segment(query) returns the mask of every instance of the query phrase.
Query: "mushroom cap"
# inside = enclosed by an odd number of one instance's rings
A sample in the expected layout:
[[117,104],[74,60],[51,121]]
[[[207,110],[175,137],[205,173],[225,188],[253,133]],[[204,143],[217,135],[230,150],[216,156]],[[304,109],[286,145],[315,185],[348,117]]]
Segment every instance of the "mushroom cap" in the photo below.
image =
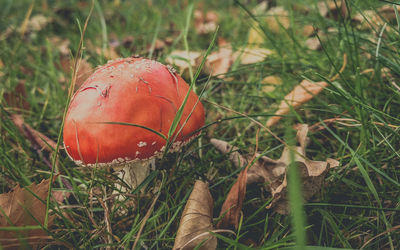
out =
[[[150,130],[156,131],[167,137],[171,125],[177,112],[189,90],[187,83],[177,74],[168,67],[156,61],[148,59],[131,57],[112,61],[98,68],[84,83],[77,91],[72,98],[66,115],[63,132],[64,145],[68,154],[77,164],[90,166],[99,165],[115,166],[160,156],[165,148],[166,140]],[[190,91],[183,113],[174,135],[171,137],[176,137],[171,150],[176,150],[195,136],[194,132],[204,125],[204,109],[196,94]]]

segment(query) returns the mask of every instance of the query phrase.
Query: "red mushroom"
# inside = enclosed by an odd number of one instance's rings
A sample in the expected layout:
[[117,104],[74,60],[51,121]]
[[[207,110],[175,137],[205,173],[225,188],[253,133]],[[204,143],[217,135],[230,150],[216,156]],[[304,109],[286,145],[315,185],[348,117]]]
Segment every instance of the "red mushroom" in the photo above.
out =
[[132,57],[123,59],[118,59],[98,68],[75,93],[68,108],[63,131],[64,146],[69,156],[77,165],[107,167],[123,170],[120,174],[121,178],[133,189],[142,182],[149,173],[149,166],[155,159],[163,154],[166,147],[167,138],[173,142],[169,151],[175,151],[188,142],[195,136],[195,132],[204,125],[204,108],[195,93],[191,91],[185,104],[180,121],[173,135],[168,138],[168,133],[175,117],[190,88],[183,79],[170,68],[153,60]]

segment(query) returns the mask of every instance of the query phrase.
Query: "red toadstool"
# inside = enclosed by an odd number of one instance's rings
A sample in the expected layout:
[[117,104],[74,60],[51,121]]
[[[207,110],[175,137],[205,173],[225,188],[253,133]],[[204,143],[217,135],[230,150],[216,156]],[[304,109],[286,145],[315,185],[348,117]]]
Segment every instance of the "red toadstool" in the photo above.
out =
[[160,157],[165,150],[167,139],[173,140],[170,151],[175,151],[195,136],[194,132],[204,125],[204,108],[194,92],[190,91],[179,122],[174,134],[168,138],[170,127],[190,88],[183,79],[170,68],[153,60],[132,57],[112,61],[98,68],[77,91],[72,98],[66,115],[63,133],[64,144],[67,154],[79,165],[89,166],[110,167],[121,170],[120,176],[133,189],[145,179],[149,172],[149,167],[156,157]]

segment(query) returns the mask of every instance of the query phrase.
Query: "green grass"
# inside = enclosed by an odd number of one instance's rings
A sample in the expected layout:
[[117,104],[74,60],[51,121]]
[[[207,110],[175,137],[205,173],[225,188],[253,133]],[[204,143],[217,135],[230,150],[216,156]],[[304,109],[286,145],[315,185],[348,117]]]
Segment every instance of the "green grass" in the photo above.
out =
[[[209,46],[213,52],[218,49],[217,43],[211,47],[214,34],[200,35],[196,33],[193,22],[193,10],[200,9],[217,11],[219,18],[219,27],[216,40],[223,37],[235,50],[247,46],[248,30],[258,22],[264,35],[263,47],[275,50],[275,54],[256,64],[245,65],[235,62],[228,73],[222,78],[210,77],[204,73],[196,74],[195,68],[185,75],[187,83],[192,83],[197,93],[202,93],[202,101],[207,112],[205,128],[198,139],[186,146],[184,151],[168,155],[157,163],[157,169],[130,196],[142,197],[132,212],[121,217],[108,199],[108,215],[112,236],[107,227],[104,207],[99,201],[110,194],[118,178],[106,170],[77,167],[61,149],[55,163],[58,170],[72,185],[71,195],[61,206],[49,200],[50,212],[58,215],[53,226],[49,230],[54,239],[50,244],[73,248],[132,247],[147,212],[156,198],[137,245],[153,249],[165,249],[172,248],[182,212],[195,180],[202,179],[210,182],[210,190],[214,199],[214,219],[218,216],[221,207],[238,172],[226,155],[222,155],[209,142],[210,137],[226,140],[245,153],[253,153],[258,126],[250,118],[264,124],[273,113],[284,96],[302,80],[328,81],[329,85],[321,94],[284,117],[278,125],[272,128],[273,133],[290,144],[293,136],[290,128],[297,123],[315,124],[321,122],[321,129],[311,132],[307,155],[313,160],[322,160],[330,157],[340,160],[340,166],[329,172],[320,193],[311,200],[303,203],[297,198],[299,189],[290,194],[292,207],[295,211],[293,217],[280,215],[266,208],[272,196],[259,185],[253,184],[247,187],[241,224],[235,235],[226,234],[218,235],[220,249],[241,249],[252,244],[263,249],[289,248],[305,244],[309,250],[319,246],[328,248],[398,249],[400,240],[399,225],[400,217],[400,91],[397,87],[400,78],[399,41],[399,19],[392,20],[385,25],[391,30],[384,30],[382,25],[363,30],[349,19],[320,17],[316,1],[278,1],[289,13],[290,27],[274,35],[261,15],[250,14],[257,1],[173,1],[122,1],[118,7],[115,1],[96,1],[83,40],[82,57],[94,66],[104,64],[107,60],[103,55],[93,51],[94,46],[105,52],[112,40],[122,41],[129,36],[133,37],[133,44],[117,46],[121,58],[137,54],[164,62],[172,50],[202,51],[204,56]],[[83,27],[92,3],[81,1],[3,1],[0,13],[0,58],[4,65],[0,67],[0,169],[0,193],[8,192],[16,185],[26,186],[50,177],[51,172],[45,160],[52,161],[52,154],[34,149],[28,139],[22,135],[9,118],[10,113],[21,113],[28,124],[57,142],[67,101],[71,72],[64,72],[60,67],[61,52],[50,41],[55,35],[70,42],[71,55],[79,55],[79,44]],[[51,20],[43,29],[23,36],[17,31],[24,21],[32,3],[32,16],[42,15]],[[279,141],[261,129],[258,148],[272,158],[279,158],[283,148]],[[312,25],[321,32],[322,50],[311,51],[304,45],[306,38],[300,33],[305,25]],[[384,1],[347,1],[353,15],[370,9],[377,10]],[[271,93],[263,93],[261,80],[268,75],[278,75],[284,82]],[[24,83],[26,93],[18,92],[12,105],[8,102],[5,93],[12,93],[19,83]],[[157,39],[173,41],[161,51],[151,50]],[[347,65],[336,80],[329,81],[343,67],[343,54],[347,54]],[[351,119],[345,123],[330,123],[326,120],[335,117]],[[67,190],[59,179],[51,187],[55,190]],[[388,79],[381,71],[385,67],[394,79]],[[299,6],[309,6],[308,14],[302,13]],[[158,197],[154,189],[162,183],[162,188]],[[294,177],[289,186],[300,185]],[[24,100],[30,108],[21,108]],[[15,31],[5,35],[7,29]],[[209,179],[214,170],[217,175]]]

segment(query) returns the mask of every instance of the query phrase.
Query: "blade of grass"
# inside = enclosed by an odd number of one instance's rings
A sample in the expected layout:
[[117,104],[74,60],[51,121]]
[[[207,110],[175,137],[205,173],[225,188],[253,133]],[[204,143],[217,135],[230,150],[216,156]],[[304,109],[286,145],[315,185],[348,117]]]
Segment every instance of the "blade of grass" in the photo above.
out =
[[[70,85],[69,87],[67,100],[64,111],[62,120],[57,139],[57,145],[53,155],[52,164],[53,167],[51,173],[50,179],[54,178],[53,177],[56,164],[58,155],[58,153],[62,138],[62,132],[69,104],[71,100],[75,86],[77,78],[77,73],[79,66],[80,58],[82,57],[83,49],[83,41],[86,30],[91,16],[94,8],[95,2],[96,1],[92,0],[92,2],[90,10],[83,27],[77,51],[75,57]],[[44,226],[46,229],[48,225],[49,209],[52,184],[50,181],[49,185],[48,194],[46,202],[46,214],[44,222]]]

